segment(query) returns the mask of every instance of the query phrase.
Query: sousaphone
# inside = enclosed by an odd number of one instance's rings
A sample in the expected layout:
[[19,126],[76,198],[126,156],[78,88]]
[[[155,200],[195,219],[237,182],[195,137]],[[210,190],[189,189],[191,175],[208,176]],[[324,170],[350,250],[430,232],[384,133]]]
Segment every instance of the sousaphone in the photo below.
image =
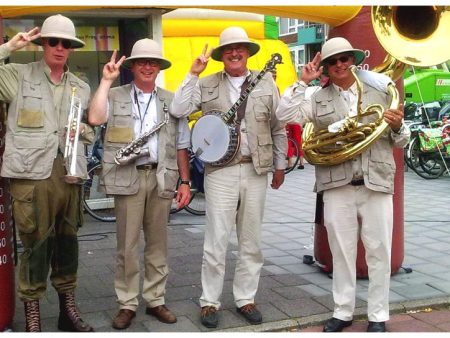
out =
[[[388,54],[383,63],[374,68],[373,71],[385,74],[395,81],[400,78],[408,65],[424,67],[440,64],[448,60],[450,56],[448,45],[448,33],[450,29],[450,12],[448,6],[374,6],[371,11],[373,29],[380,43]],[[378,105],[371,105],[362,110],[358,103],[358,115],[347,119],[342,129],[337,133],[331,133],[326,129],[315,131],[312,123],[306,123],[303,132],[303,145],[304,155],[308,162],[314,165],[337,165],[353,158],[363,152],[387,130],[388,125],[383,119],[382,108]],[[391,102],[388,108],[397,109],[399,104],[398,92],[394,85],[389,85],[387,89],[391,97]],[[356,78],[356,73],[352,71],[357,83],[359,104],[362,83]],[[370,115],[375,116],[368,123],[361,125],[361,120]]]

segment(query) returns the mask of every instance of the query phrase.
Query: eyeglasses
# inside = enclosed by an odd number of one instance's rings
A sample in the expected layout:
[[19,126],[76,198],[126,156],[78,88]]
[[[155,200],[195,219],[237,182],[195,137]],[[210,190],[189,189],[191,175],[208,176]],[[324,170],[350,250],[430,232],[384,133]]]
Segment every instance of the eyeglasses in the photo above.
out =
[[326,62],[327,64],[332,66],[336,65],[339,60],[342,64],[343,63],[347,62],[350,58],[352,56],[348,55],[344,55],[337,58],[333,58],[326,60]]
[[231,54],[233,51],[234,50],[238,53],[242,53],[247,50],[248,50],[246,46],[240,45],[236,46],[227,46],[223,48],[223,54]]
[[326,61],[327,64],[332,66],[336,65],[339,60],[341,63],[345,63],[346,62],[350,59],[351,55],[344,55],[337,58],[331,58],[327,60]]
[[70,40],[55,38],[49,38],[48,41],[48,45],[51,47],[55,47],[61,42],[62,47],[66,49],[70,49],[72,44]]
[[151,67],[156,67],[160,66],[160,63],[158,61],[151,59],[136,59],[134,63],[142,67],[148,64]]

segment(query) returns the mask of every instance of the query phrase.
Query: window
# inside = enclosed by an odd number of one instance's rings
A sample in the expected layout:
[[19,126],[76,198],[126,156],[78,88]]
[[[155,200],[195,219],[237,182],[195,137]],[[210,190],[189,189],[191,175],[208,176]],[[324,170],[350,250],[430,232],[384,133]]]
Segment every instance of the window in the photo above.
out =
[[297,33],[299,27],[303,27],[304,26],[304,22],[305,21],[296,19],[288,18],[279,18],[279,28],[280,36],[285,35],[287,35]]
[[295,46],[289,47],[292,61],[297,72],[300,73],[300,69],[305,63],[305,50],[303,45],[299,46]]

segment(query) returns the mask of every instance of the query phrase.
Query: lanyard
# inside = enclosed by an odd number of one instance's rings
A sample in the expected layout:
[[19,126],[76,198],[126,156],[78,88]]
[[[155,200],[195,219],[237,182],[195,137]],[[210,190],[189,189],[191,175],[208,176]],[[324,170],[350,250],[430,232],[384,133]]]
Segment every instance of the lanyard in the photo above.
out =
[[148,101],[143,115],[141,114],[140,105],[137,95],[136,87],[134,87],[134,99],[138,109],[140,124],[140,134],[142,134],[142,130],[145,118],[148,111],[149,106],[152,100],[154,95],[153,96],[154,92],[152,92],[149,100]]

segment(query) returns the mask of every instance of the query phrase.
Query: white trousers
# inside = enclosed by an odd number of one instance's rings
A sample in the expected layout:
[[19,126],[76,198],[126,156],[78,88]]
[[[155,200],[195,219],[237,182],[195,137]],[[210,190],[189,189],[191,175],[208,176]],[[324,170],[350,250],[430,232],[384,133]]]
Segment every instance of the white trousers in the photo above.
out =
[[263,265],[263,256],[261,250],[261,225],[263,217],[267,185],[267,175],[257,175],[252,163],[243,163],[217,170],[205,176],[206,220],[204,247],[201,278],[202,284],[202,294],[200,300],[201,307],[208,306],[220,307],[220,299],[223,287],[225,269],[226,253],[230,235],[235,225],[238,241],[238,254],[233,285],[233,294],[237,308],[253,302],[258,286],[261,269]]
[[368,292],[368,320],[376,322],[389,320],[389,292],[391,265],[391,256],[393,217],[393,202],[392,195],[367,189],[364,185],[360,186],[347,185],[342,187],[326,190],[323,195],[324,205],[324,223],[328,233],[328,239],[333,258],[333,296],[335,304],[333,317],[347,321],[352,319],[355,306],[357,242],[360,234],[366,252],[366,261],[368,268],[369,285]]

